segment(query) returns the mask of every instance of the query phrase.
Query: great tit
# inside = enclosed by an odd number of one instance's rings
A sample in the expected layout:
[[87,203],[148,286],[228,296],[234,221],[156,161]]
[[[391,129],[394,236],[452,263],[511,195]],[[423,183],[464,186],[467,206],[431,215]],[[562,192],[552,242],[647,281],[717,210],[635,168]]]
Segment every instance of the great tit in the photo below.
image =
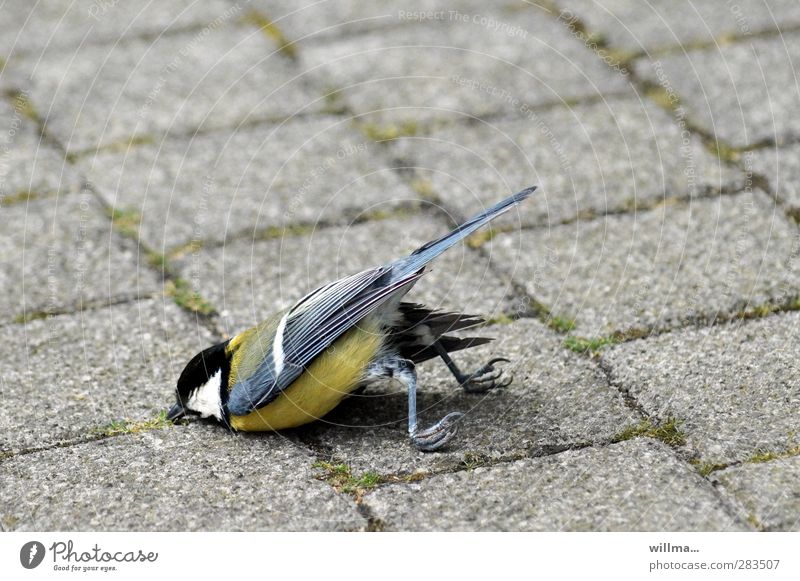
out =
[[203,351],[189,361],[176,384],[177,401],[167,414],[171,421],[190,413],[213,419],[237,431],[271,431],[300,426],[324,416],[350,394],[370,381],[391,376],[406,385],[408,394],[408,432],[411,442],[421,451],[433,451],[445,445],[456,434],[462,413],[452,412],[430,427],[419,429],[416,408],[417,375],[414,364],[439,356],[466,391],[481,392],[509,384],[493,366],[508,359],[495,358],[470,375],[461,372],[448,353],[488,342],[492,339],[476,337],[460,338],[444,334],[474,326],[484,321],[477,316],[436,311],[402,300],[432,260],[464,238],[529,197],[536,188],[532,186],[496,204],[437,240],[427,243],[408,256],[319,287],[288,308],[271,316],[260,324]]

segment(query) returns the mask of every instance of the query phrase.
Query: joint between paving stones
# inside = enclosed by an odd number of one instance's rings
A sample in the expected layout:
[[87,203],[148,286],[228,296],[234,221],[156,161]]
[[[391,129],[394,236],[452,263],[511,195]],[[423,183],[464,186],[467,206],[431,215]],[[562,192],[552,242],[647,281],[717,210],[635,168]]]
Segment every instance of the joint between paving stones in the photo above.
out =
[[[727,143],[695,122],[687,112],[681,108],[681,97],[675,93],[675,99],[670,98],[665,88],[649,80],[640,78],[636,73],[633,67],[629,67],[630,81],[632,85],[639,88],[644,95],[674,117],[680,112],[680,117],[688,132],[698,137],[700,141],[707,150],[722,163],[739,171],[748,178],[750,188],[757,189],[770,193],[772,189],[765,177],[751,171],[742,165],[742,155],[762,148],[779,146],[774,138],[769,138],[741,147],[736,147]],[[776,198],[785,214],[796,223],[800,223],[800,210],[788,206],[775,194]],[[715,195],[712,190],[692,196],[688,195],[689,199],[699,199]],[[800,142],[800,134],[785,141],[789,143]],[[720,190],[720,194],[731,193]]]
[[[641,212],[646,212],[658,209],[664,206],[676,204],[685,204],[697,201],[707,200],[725,196],[731,196],[742,193],[743,189],[734,185],[726,185],[720,188],[707,185],[692,194],[687,193],[667,196],[659,199],[648,200],[639,202],[632,199],[628,205],[617,208],[612,208],[605,211],[591,210],[584,210],[576,214],[554,222],[548,222],[544,221],[527,223],[515,228],[508,227],[497,230],[496,235],[520,231],[534,231],[549,227],[567,225],[583,222],[603,219],[615,216],[624,216]],[[754,188],[762,187],[754,183]]]
[[[128,238],[136,243],[139,255],[144,257],[148,267],[158,270],[165,284],[165,293],[172,298],[179,307],[195,314],[199,321],[204,323],[208,329],[218,336],[225,335],[220,324],[216,317],[216,310],[197,293],[190,293],[188,283],[176,275],[168,263],[166,257],[154,251],[142,242],[138,233],[138,226],[141,216],[125,210],[118,210],[108,205],[91,183],[84,182],[83,189],[89,191],[106,211],[111,221],[112,227],[118,234]],[[45,123],[37,113],[34,106],[22,91],[14,95],[24,95],[25,109],[36,124],[43,139],[47,141],[63,155],[66,162],[74,165],[75,161],[62,143],[48,134]],[[34,317],[38,314],[41,319],[41,313],[34,313]]]
[[44,446],[29,448],[25,448],[14,452],[8,451],[4,451],[0,452],[0,464],[6,461],[17,457],[40,453],[55,449],[68,448],[107,439],[117,435],[97,434],[93,435],[87,435],[81,436],[68,440],[58,442]]
[[252,8],[240,18],[243,23],[257,27],[261,33],[268,38],[270,42],[274,43],[277,47],[275,52],[292,61],[296,62],[299,58],[295,41],[289,40],[277,24],[261,11],[255,8]]
[[191,289],[191,284],[177,274],[166,256],[155,251],[142,241],[139,235],[139,224],[142,216],[136,211],[114,208],[107,204],[89,183],[87,187],[100,202],[106,211],[112,223],[112,227],[118,234],[131,240],[137,244],[139,256],[143,256],[148,267],[156,271],[160,276],[164,284],[164,294],[172,299],[175,304],[186,311],[192,313],[216,335],[221,335],[219,326],[216,322],[217,310],[197,292]]
[[601,356],[603,350],[607,347],[640,339],[649,338],[680,331],[689,328],[704,328],[729,324],[734,324],[800,310],[800,295],[796,295],[779,302],[767,301],[758,305],[741,308],[730,313],[716,313],[713,318],[700,315],[680,320],[677,324],[657,327],[631,327],[604,335],[592,337],[569,335],[564,339],[564,346],[574,352],[594,358]]
[[39,113],[26,91],[17,87],[13,87],[2,92],[2,97],[7,100],[11,101],[15,111],[19,113],[36,126],[38,135],[43,143],[53,146],[55,149],[61,152],[67,162],[71,162],[65,149],[60,142],[47,131],[46,123]]
[[273,226],[235,233],[222,240],[213,240],[199,239],[175,246],[168,250],[165,255],[160,255],[162,260],[167,262],[180,259],[191,253],[204,249],[210,249],[221,248],[236,241],[245,241],[258,242],[288,238],[302,237],[314,233],[345,226],[349,227],[361,224],[413,216],[421,213],[421,204],[410,202],[398,205],[392,209],[361,213],[351,219],[342,221],[330,221],[320,220],[313,222],[297,222],[281,226]]
[[650,416],[645,409],[627,389],[621,384],[613,380],[611,367],[601,358],[596,362],[599,369],[603,374],[606,380],[608,386],[617,391],[621,396],[625,405],[630,409],[638,414],[644,420],[651,420]]
[[98,310],[114,306],[138,302],[145,300],[157,298],[161,294],[157,293],[148,293],[146,294],[118,295],[110,299],[106,299],[83,301],[79,305],[69,306],[44,310],[37,310],[25,311],[19,314],[7,322],[0,322],[0,327],[16,324],[24,324],[36,320],[40,320],[62,315],[71,315]]
[[638,58],[647,56],[658,58],[691,51],[712,49],[759,39],[767,39],[777,37],[786,34],[792,34],[800,31],[800,25],[792,25],[778,28],[769,28],[750,31],[746,33],[730,33],[708,40],[696,40],[676,45],[666,45],[646,50],[638,51]]
[[[742,147],[733,147],[695,122],[681,106],[682,99],[675,91],[670,95],[666,89],[657,83],[640,77],[632,65],[635,60],[644,56],[663,56],[657,50],[649,53],[644,52],[624,58],[620,57],[619,65],[627,74],[630,84],[642,94],[674,117],[680,113],[680,119],[689,133],[698,137],[705,148],[721,162],[742,172],[747,172],[738,162],[742,153],[775,144],[774,139],[767,139]],[[568,24],[593,42],[598,47],[616,54],[624,52],[609,43],[603,35],[591,30],[581,18],[574,16]],[[755,37],[780,35],[782,30],[756,32],[742,37],[749,39]],[[703,41],[703,48],[717,46],[717,39],[710,41]],[[680,45],[677,49],[686,51],[686,45]],[[791,27],[790,31],[800,30],[800,26]],[[555,9],[561,14],[561,9]]]
[[[612,56],[616,57],[624,68],[632,73],[632,64],[636,61],[643,58],[659,58],[676,54],[682,54],[689,51],[711,49],[761,38],[772,38],[786,34],[792,34],[800,31],[800,25],[783,26],[776,28],[768,28],[750,31],[746,33],[729,33],[707,40],[696,40],[683,43],[666,45],[648,49],[643,48],[632,50],[621,49],[613,46],[603,34],[594,31],[587,25],[583,19],[573,14],[569,24],[588,38],[599,48],[611,51]],[[557,0],[545,0],[539,7],[544,7],[551,16],[558,18],[564,11]]]
[[593,30],[578,16],[569,12],[571,18],[567,21],[562,18],[566,11],[559,6],[557,2],[551,0],[547,0],[546,5],[550,7],[547,11],[550,16],[556,18],[561,24],[565,25],[577,36],[583,37],[586,48],[591,44],[594,49],[598,51],[603,50],[606,54],[606,58],[602,59],[612,69],[610,62],[614,62],[620,73],[628,75],[633,71],[631,66],[636,59],[644,55],[644,51],[632,51],[618,48],[612,45],[604,34]]

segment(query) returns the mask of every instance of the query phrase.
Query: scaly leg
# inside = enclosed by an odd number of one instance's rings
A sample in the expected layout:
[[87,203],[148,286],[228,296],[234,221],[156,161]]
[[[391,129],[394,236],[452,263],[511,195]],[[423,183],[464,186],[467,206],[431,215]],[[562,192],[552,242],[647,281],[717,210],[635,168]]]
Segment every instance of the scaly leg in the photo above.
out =
[[435,424],[425,429],[419,429],[417,411],[417,376],[415,366],[412,361],[396,357],[391,357],[380,361],[378,370],[374,363],[370,370],[371,374],[393,377],[399,380],[406,386],[408,393],[408,432],[411,442],[420,450],[426,452],[435,451],[449,442],[456,434],[458,430],[458,423],[464,414],[460,412],[453,412],[447,415]]
[[434,345],[437,352],[466,393],[483,393],[495,388],[507,387],[514,378],[509,375],[504,381],[497,382],[503,375],[503,370],[496,370],[494,364],[501,362],[511,362],[507,359],[503,358],[495,358],[491,360],[472,374],[463,374],[438,340]]

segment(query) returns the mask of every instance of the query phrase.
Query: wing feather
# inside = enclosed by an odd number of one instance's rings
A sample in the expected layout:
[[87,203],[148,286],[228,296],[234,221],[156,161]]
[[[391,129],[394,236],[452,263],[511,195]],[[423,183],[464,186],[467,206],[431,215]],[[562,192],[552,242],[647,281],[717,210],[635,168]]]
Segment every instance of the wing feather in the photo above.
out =
[[423,274],[421,270],[398,280],[390,281],[384,276],[389,269],[385,266],[362,272],[318,288],[301,299],[288,311],[282,343],[283,364],[280,373],[276,372],[272,348],[251,376],[239,378],[233,387],[228,402],[228,409],[231,414],[244,415],[273,401],[280,393],[291,385],[308,365],[337,339],[396,294],[403,292]]

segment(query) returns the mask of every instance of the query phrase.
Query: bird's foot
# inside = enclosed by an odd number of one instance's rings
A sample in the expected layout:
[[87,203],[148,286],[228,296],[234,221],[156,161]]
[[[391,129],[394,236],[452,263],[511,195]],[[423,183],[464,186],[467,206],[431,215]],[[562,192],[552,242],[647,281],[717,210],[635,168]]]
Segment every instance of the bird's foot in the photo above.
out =
[[504,358],[494,358],[475,372],[458,381],[466,393],[484,393],[493,389],[508,387],[514,378],[509,374],[504,377],[505,374],[503,370],[497,370],[494,365],[501,362],[509,363],[510,361]]
[[431,427],[421,430],[416,430],[410,434],[411,441],[418,449],[424,452],[429,452],[437,450],[449,442],[457,434],[459,421],[464,414],[460,412],[452,412]]

